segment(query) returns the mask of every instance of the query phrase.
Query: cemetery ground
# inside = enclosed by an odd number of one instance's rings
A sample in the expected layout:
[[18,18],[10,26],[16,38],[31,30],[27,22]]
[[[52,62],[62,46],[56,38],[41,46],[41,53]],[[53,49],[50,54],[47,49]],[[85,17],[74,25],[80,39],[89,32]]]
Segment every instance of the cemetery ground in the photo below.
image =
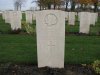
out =
[[[11,31],[10,26],[9,24],[5,24],[4,20],[2,20],[2,16],[0,14],[0,64],[0,73],[3,73],[1,75],[97,75],[91,69],[88,65],[88,68],[85,64],[90,64],[97,60],[100,60],[100,16],[98,19],[98,23],[97,21],[96,26],[91,26],[90,33],[91,34],[80,34],[78,33],[79,29],[79,23],[76,19],[76,25],[74,26],[67,25],[67,21],[66,24],[66,29],[65,46],[65,69],[54,69],[46,68],[38,69],[37,66],[37,56],[36,33],[30,35],[26,33],[26,32],[23,26],[23,28],[19,34],[13,34]],[[34,20],[32,25],[35,31],[35,26],[36,24]],[[83,63],[85,66],[82,66]],[[23,19],[24,21],[24,18]]]

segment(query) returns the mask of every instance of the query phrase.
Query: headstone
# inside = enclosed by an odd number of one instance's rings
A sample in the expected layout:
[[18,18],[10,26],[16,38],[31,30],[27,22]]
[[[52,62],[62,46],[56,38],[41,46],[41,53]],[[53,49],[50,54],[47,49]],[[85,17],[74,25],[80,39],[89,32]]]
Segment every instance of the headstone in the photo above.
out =
[[11,14],[11,26],[12,30],[22,29],[21,28],[21,11],[12,11]]
[[32,24],[32,11],[26,11],[26,23],[28,23]]
[[9,11],[5,11],[5,23],[10,23],[10,18]]
[[5,20],[5,11],[3,11],[2,14],[2,19]]
[[87,12],[81,12],[80,15],[80,31],[78,32],[83,33],[89,34],[87,33],[89,33],[90,25],[89,18],[90,20],[89,14],[91,13]]
[[80,21],[80,18],[81,12],[78,12],[78,21]]
[[96,15],[97,14],[93,13],[88,14],[90,15],[90,25],[95,25],[96,21]]
[[71,25],[75,25],[75,12],[69,12],[68,24]]
[[65,43],[64,45],[65,39],[65,13],[64,11],[56,10],[44,10],[42,11],[38,11],[36,14],[36,23],[37,39],[37,45],[38,61],[38,65],[39,69],[41,67],[45,67],[47,66],[53,68],[64,68],[64,47]]
[[90,13],[90,24],[95,26],[95,24],[98,20],[98,13]]
[[79,13],[75,12],[75,16],[79,15],[77,14]]
[[68,12],[65,12],[65,20],[68,21]]
[[13,19],[12,16],[12,11],[7,12],[9,13],[9,17],[8,15],[9,18],[8,23],[11,24],[11,20]]
[[98,20],[98,13],[95,13],[95,17],[97,23]]
[[36,12],[35,10],[32,14],[32,20],[36,20]]

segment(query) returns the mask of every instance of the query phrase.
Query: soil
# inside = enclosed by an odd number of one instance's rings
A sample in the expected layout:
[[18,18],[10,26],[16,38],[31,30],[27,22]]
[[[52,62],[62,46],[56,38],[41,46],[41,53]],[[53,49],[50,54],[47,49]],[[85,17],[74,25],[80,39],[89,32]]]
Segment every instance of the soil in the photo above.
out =
[[90,68],[85,66],[79,65],[65,65],[65,68],[63,69],[52,68],[46,67],[42,68],[38,68],[37,65],[18,65],[14,64],[16,65],[10,64],[0,64],[0,75],[98,75],[96,74],[95,74],[93,70]]

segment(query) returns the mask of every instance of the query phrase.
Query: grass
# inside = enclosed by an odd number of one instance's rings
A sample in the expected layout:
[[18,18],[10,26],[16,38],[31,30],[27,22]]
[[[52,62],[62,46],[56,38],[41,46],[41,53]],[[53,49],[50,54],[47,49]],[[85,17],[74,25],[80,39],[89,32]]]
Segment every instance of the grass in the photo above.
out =
[[36,40],[35,36],[23,35],[4,35],[0,36],[0,62],[6,62],[21,63],[29,63],[33,62],[36,63],[37,62],[37,58],[36,45]]
[[[4,32],[4,34],[0,34],[0,63],[5,63],[10,62],[20,64],[36,64],[37,62],[37,54],[36,37],[35,35],[21,34],[10,34],[6,33],[10,30],[10,26],[9,24],[5,24],[4,22],[5,21],[1,19],[1,16],[0,18],[0,31],[3,32]],[[70,35],[66,35],[65,44],[65,63],[74,64],[91,63],[96,60],[99,59],[100,61],[100,36],[94,36],[96,35],[88,36],[79,36],[72,34]],[[79,30],[79,24],[77,21],[75,26],[70,26],[66,24],[66,31],[69,32],[78,32]],[[97,24],[96,22],[96,26],[95,27],[91,26],[91,34],[95,34],[100,31],[100,18]],[[33,22],[32,26],[35,27],[35,20],[34,23]]]
[[66,44],[65,51],[66,49],[65,54],[65,62],[68,63],[77,63],[75,64],[80,63],[90,63],[94,61],[95,60],[100,59],[100,54],[99,56],[100,52],[100,45],[99,47],[100,41],[100,36],[90,36],[92,37],[88,36],[76,36],[70,35],[72,36],[67,36],[66,39]]
[[11,31],[10,24],[4,23],[5,22],[2,18],[0,14],[0,33],[8,33],[9,31],[10,29]]

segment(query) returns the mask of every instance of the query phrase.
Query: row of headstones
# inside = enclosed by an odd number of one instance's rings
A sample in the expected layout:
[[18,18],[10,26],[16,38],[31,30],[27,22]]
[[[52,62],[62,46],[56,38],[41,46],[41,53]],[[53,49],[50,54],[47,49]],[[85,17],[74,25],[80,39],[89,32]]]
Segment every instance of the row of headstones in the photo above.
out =
[[[9,23],[11,25],[11,29],[14,30],[21,29],[21,24],[22,16],[22,12],[20,11],[3,11],[2,14],[2,16],[5,21],[5,23]],[[34,12],[28,11],[25,12],[26,16],[26,23],[31,23],[32,25],[32,20],[36,20],[36,17],[33,16],[35,16]]]
[[[37,41],[37,47],[38,67],[44,67],[46,66],[54,68],[64,68],[64,52],[65,48],[64,50],[65,46],[65,17],[66,15],[64,11],[56,10],[42,10],[44,11],[39,11],[35,14],[36,16],[36,25]],[[89,12],[81,12],[80,15],[80,32],[87,32],[87,29],[89,29],[90,23],[89,19],[90,20]],[[10,17],[13,18],[10,20],[13,20],[8,22],[11,22],[13,24],[15,22],[18,26],[19,22],[18,24],[19,20],[23,19],[18,15],[22,15],[20,13],[16,13],[14,12],[10,15],[14,17]],[[15,21],[13,22],[14,19]],[[6,20],[6,17],[5,18]]]
[[26,23],[28,23],[32,24],[32,21],[35,20],[36,20],[36,12],[34,11],[35,12],[31,11],[27,11],[25,12],[26,18]]
[[[64,50],[65,46],[65,17],[66,15],[64,11],[56,10],[43,10],[45,11],[40,11],[36,13],[36,22],[37,26],[36,24],[37,40],[37,45],[38,61],[38,67],[43,67],[48,66],[52,68],[64,68],[64,56],[65,48]],[[80,12],[79,16],[80,18],[79,17],[80,23],[80,32],[84,33],[88,33],[89,32],[89,28],[91,23],[90,20],[94,21],[92,20],[96,19],[95,20],[97,19],[97,14],[93,13],[94,14],[87,12]],[[76,13],[72,12],[70,14],[69,12],[69,17],[71,17],[72,18],[73,16],[75,21],[75,14],[74,16],[72,15]],[[69,19],[72,20],[69,22],[72,22],[73,19]],[[91,15],[91,19],[90,17]]]
[[[88,34],[90,30],[90,25],[94,25],[94,27],[96,22],[97,22],[98,17],[98,13],[86,12],[82,12],[78,13],[74,12],[65,12],[65,20],[68,21],[69,26],[70,25],[75,25],[76,17],[77,15],[78,17],[78,21],[80,22],[79,26],[80,25],[79,31],[80,33],[84,33]],[[26,22],[28,23],[32,23],[32,20],[36,20],[36,12],[33,13],[32,11],[26,11]],[[51,9],[51,11],[52,11],[52,10]]]
[[[80,21],[80,29],[79,27],[80,31],[78,32],[83,33],[89,33],[91,23],[93,25],[95,25],[96,21],[97,23],[98,13],[83,12],[78,13],[78,14],[74,12],[65,12],[65,20],[68,21],[69,26],[70,25],[75,25],[75,20],[76,22],[75,18],[76,20],[76,16],[78,16],[78,20]],[[21,23],[22,15],[21,11],[4,11],[3,14],[3,20],[4,18],[6,23],[10,23],[11,25],[11,29],[14,30],[21,29]],[[25,12],[26,18],[26,23],[28,23],[32,24],[32,21],[35,20],[36,20],[36,12],[28,11]],[[87,14],[84,14],[85,13]],[[87,23],[89,24],[86,24]]]
[[[82,12],[76,13],[78,12],[66,12],[66,21],[68,21],[68,24],[71,25],[75,25],[76,17],[77,15],[78,17],[78,21],[80,21],[81,13]],[[90,21],[89,19],[91,25],[92,23],[94,26],[97,21],[98,17],[98,13],[96,13],[88,12],[87,14],[89,15]]]
[[2,16],[5,21],[5,23],[9,23],[11,25],[11,29],[14,30],[21,29],[21,23],[22,15],[21,11],[3,11]]
[[90,31],[90,25],[94,25],[94,27],[96,22],[97,22],[98,17],[98,13],[94,13],[86,12],[82,12],[80,13],[79,14],[80,26],[79,30],[80,28],[79,32],[82,33],[86,33],[87,35]]
[[90,25],[94,25],[94,27],[98,19],[98,13],[86,12],[81,12],[77,13],[73,12],[66,12],[66,21],[68,21],[68,24],[71,25],[75,25],[76,17],[77,15],[78,17],[79,24],[80,26],[79,31],[80,33],[84,33],[88,34],[90,30]]
[[[66,16],[65,14],[65,20],[68,21],[69,26],[70,25],[75,25],[76,17],[77,15],[78,17],[78,21],[80,21],[81,11],[80,13],[72,12],[65,12]],[[31,23],[32,25],[32,20],[36,20],[36,12],[33,13],[32,11],[27,11],[25,12],[26,16],[26,21],[27,23]],[[94,13],[88,12],[88,13],[90,20],[89,19],[90,25],[95,25],[96,21],[97,23],[98,13]]]

